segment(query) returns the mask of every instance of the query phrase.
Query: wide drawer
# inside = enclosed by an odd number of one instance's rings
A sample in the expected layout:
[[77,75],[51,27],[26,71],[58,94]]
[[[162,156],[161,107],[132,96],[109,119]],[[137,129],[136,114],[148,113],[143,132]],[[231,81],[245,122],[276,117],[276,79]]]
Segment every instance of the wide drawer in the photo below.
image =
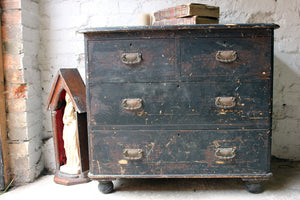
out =
[[[186,126],[187,129],[201,129],[234,128],[239,127],[250,128],[268,128],[270,125],[270,118],[271,104],[269,88],[270,86],[269,81],[241,82],[223,81],[225,82],[173,83],[135,83],[113,84],[106,83],[100,84],[90,85],[88,104],[90,110],[89,115],[89,124],[91,128],[96,127],[104,129],[176,129]],[[222,101],[232,99],[227,106],[222,107]]]
[[271,68],[272,58],[271,38],[267,37],[259,37],[255,38],[201,38],[181,39],[181,72],[182,80],[198,80],[207,79],[207,77],[220,79],[222,77],[226,77],[230,78],[234,76],[235,78],[252,77],[262,79],[266,79],[270,78],[272,70]]
[[177,67],[177,62],[175,52],[175,39],[140,39],[138,40],[115,40],[105,41],[107,40],[88,41],[88,74],[87,76],[90,82],[98,81],[99,82],[148,82],[170,80],[175,80],[179,75]]
[[166,131],[162,130],[152,131],[90,131],[90,175],[110,175],[108,176],[129,175],[148,176],[165,175],[169,176],[176,175],[190,175],[197,176],[197,174],[263,174],[269,172],[270,152],[270,130],[252,130],[208,131],[191,131],[186,130],[176,131]]

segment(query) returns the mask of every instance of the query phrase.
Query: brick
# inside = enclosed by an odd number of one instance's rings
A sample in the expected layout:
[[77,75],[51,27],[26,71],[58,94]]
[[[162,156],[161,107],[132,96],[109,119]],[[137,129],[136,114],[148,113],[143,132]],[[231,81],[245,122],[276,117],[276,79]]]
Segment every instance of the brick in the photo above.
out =
[[[43,130],[42,125],[42,119],[39,121],[30,120],[35,122],[36,123],[31,125],[20,127],[15,127],[15,125],[13,124],[9,126],[8,127],[8,138],[9,140],[18,141],[23,141],[32,140],[33,138],[40,137],[42,130]],[[27,121],[30,121],[28,118],[27,119]],[[51,135],[52,137],[52,132]]]
[[298,43],[294,41],[294,38],[286,38],[282,39],[282,40],[278,42],[278,48],[281,52],[286,53],[297,53],[298,49]]
[[31,139],[37,137],[41,137],[41,133],[43,132],[42,121],[42,116],[40,116],[38,120],[31,120],[28,118],[27,120],[31,122],[35,122],[32,124],[28,124],[27,131],[28,129],[28,138]]
[[[65,16],[74,16],[79,14],[80,12],[81,6],[80,8],[79,2],[73,1],[64,1],[60,3],[57,3],[49,5],[50,6],[51,12],[49,12],[49,16],[52,17],[56,17],[61,18]],[[95,6],[96,7],[100,8],[99,9],[101,8],[97,6],[95,1],[91,3],[93,3],[93,7],[88,7],[91,9],[89,10],[94,9]],[[99,14],[101,12],[100,10]],[[81,2],[80,3],[81,5]]]
[[22,127],[14,127],[8,126],[8,138],[9,140],[20,141],[28,140],[29,139],[28,134],[28,130],[26,126]]
[[[27,103],[26,108],[27,111],[38,111],[36,112],[42,113],[42,110],[40,109],[44,109],[42,107],[42,103],[41,96],[37,96],[39,97],[36,97],[31,100],[31,99],[29,101],[29,97]],[[31,98],[33,97],[30,97],[30,99]]]
[[44,117],[43,121],[44,129],[43,137],[48,138],[48,137],[52,137],[53,135],[53,131],[52,133],[53,128],[51,122],[51,113],[50,111],[46,111],[46,113],[44,113]]
[[19,85],[6,85],[6,89],[5,91],[6,95],[6,99],[12,99],[27,98],[27,86],[26,84],[23,84]]
[[15,98],[26,98],[27,94],[26,96],[26,87],[28,86],[24,85],[20,85],[22,86],[19,86],[13,89],[13,94]]
[[5,53],[3,55],[3,60],[4,70],[17,69],[21,69],[21,57],[22,56],[13,54]]
[[14,173],[14,172],[23,170],[28,171],[29,167],[29,160],[28,156],[20,157],[10,156],[10,165],[12,173]]
[[13,24],[11,25],[3,25],[2,28],[2,38],[3,42],[5,40],[20,40],[22,39],[21,30],[21,25],[19,24]]
[[293,134],[297,134],[298,130],[298,120],[296,119],[289,119],[285,118],[287,119],[282,119],[278,120],[274,119],[273,121],[274,123],[274,127],[273,131],[274,131],[281,134],[282,135]]
[[290,133],[285,134],[281,132],[278,132],[280,133],[276,135],[277,137],[276,141],[280,142],[281,145],[285,144],[286,145],[291,147],[292,149],[292,146],[297,146],[297,142],[298,143],[300,139],[300,135],[296,132]]
[[17,158],[20,157],[25,157],[29,155],[29,150],[28,152],[29,146],[29,142],[23,142],[21,143],[10,143],[8,144],[9,152],[10,155]]
[[17,185],[22,185],[25,183],[26,183],[30,182],[34,180],[32,176],[31,175],[32,173],[29,166],[29,156],[19,157],[14,156],[10,156],[10,166],[12,178],[14,181],[14,185],[19,186]]
[[19,84],[23,84],[24,82],[24,74],[23,70],[17,70],[11,69],[13,70],[5,70],[5,78],[7,83]]
[[272,150],[272,154],[274,155],[278,158],[286,159],[291,160],[299,161],[300,158],[299,153],[300,150],[299,145],[281,144],[283,143],[274,141],[273,144]]
[[24,26],[22,27],[23,35],[23,40],[28,42],[32,42],[36,44],[37,45],[39,45],[40,39],[40,33],[39,29],[33,29],[29,27]]
[[5,40],[7,41],[3,41],[3,49],[4,53],[8,53],[16,55],[24,53],[23,52],[23,45],[21,41],[13,40]]
[[10,113],[10,111],[7,115],[7,124],[9,129],[12,128],[22,128],[27,126],[27,121],[26,116],[27,118],[27,113],[25,112],[14,112]]
[[2,24],[21,24],[21,11],[19,10],[14,10],[12,11],[4,11],[2,15]]
[[40,154],[40,156],[37,162],[32,165],[30,169],[30,176],[32,180],[32,181],[38,177],[40,176],[40,175],[44,170],[44,161],[42,157],[42,154]]
[[47,139],[49,140],[44,141],[43,149],[42,149],[44,161],[45,161],[45,167],[47,170],[48,171],[54,173],[56,169],[55,153],[54,150],[54,143],[53,138]]
[[29,183],[33,181],[32,179],[31,181],[29,174],[30,174],[29,171],[30,170],[25,169],[14,171],[11,172],[12,178],[14,181],[14,186],[21,186],[27,183]]
[[23,44],[24,52],[25,56],[32,58],[30,59],[36,60],[36,55],[38,54],[39,48],[39,38],[37,38],[36,41],[25,41],[24,39]]
[[30,157],[29,162],[29,166],[31,167],[35,165],[39,164],[42,154],[42,148],[42,144],[41,140],[36,141],[32,140],[31,142],[30,140],[29,151]]
[[[35,104],[39,106],[38,110],[31,110],[34,112],[38,111],[39,112],[41,111],[39,110],[41,105],[42,105],[41,98],[41,87],[39,85],[40,82],[36,81],[35,84],[31,84],[29,85],[28,83],[28,92],[27,90],[28,103],[33,104]],[[37,108],[35,107],[30,107],[33,108]]]
[[25,112],[26,110],[26,99],[22,98],[18,98],[20,99],[8,99],[6,102],[7,110],[8,108],[9,112]]
[[39,11],[39,1],[41,0],[22,0],[22,11],[25,10],[30,11],[34,14],[38,14],[37,15],[39,14],[38,9]]
[[[22,25],[35,29],[38,29],[39,27],[39,16],[37,14],[39,13],[38,11],[38,7],[37,9],[27,10],[29,11],[25,10],[22,10],[22,17],[23,15],[22,21]],[[36,15],[35,10],[37,13]]]
[[17,9],[21,9],[21,0],[1,0],[1,6],[4,11],[7,10]]

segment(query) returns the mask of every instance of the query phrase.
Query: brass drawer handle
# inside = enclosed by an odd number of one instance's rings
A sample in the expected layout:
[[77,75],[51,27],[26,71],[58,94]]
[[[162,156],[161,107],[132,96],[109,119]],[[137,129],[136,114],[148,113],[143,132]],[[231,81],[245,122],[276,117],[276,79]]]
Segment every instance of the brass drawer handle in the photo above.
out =
[[141,109],[143,105],[142,100],[143,99],[137,98],[133,98],[131,99],[123,99],[121,105],[123,109],[130,111],[135,111]]
[[138,160],[142,159],[143,155],[143,150],[141,149],[124,149],[123,154],[124,158],[128,160]]
[[228,160],[233,159],[236,155],[236,149],[234,148],[217,148],[216,152],[215,153],[215,157],[221,160]]
[[124,64],[131,65],[137,64],[141,62],[142,58],[142,57],[141,53],[123,53],[121,57],[121,59]]
[[236,106],[236,98],[234,97],[216,97],[215,101],[215,105],[219,108],[227,109],[232,108]]
[[237,58],[237,52],[232,50],[225,50],[223,51],[219,51],[217,52],[215,57],[217,61],[224,63],[229,63],[235,61]]

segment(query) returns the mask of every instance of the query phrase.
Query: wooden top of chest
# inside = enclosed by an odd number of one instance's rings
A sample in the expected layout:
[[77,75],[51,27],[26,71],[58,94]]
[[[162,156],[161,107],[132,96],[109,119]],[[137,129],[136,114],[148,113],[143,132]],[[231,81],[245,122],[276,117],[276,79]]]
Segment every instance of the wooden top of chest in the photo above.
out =
[[109,32],[114,32],[116,33],[140,31],[162,31],[183,30],[209,30],[224,29],[222,30],[229,29],[275,29],[279,28],[279,25],[275,24],[270,24],[260,23],[258,24],[208,24],[186,25],[182,25],[160,26],[128,26],[110,27],[88,28],[80,30],[77,32],[86,34],[90,33]]

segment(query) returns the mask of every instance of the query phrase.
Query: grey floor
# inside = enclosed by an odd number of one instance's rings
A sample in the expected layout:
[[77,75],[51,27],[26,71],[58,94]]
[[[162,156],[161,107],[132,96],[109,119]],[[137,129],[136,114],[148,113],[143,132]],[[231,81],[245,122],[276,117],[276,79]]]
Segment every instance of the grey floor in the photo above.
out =
[[97,181],[92,181],[88,183],[79,185],[69,186],[58,185],[53,182],[53,175],[49,175],[43,176],[33,183],[24,186],[12,188],[6,193],[0,196],[0,200],[39,199],[70,199],[74,200],[78,199],[89,200],[103,199],[108,200],[112,199],[119,200],[126,199],[135,200],[146,199],[144,200],[161,199],[166,200],[170,199],[175,200],[212,199],[210,200],[226,199],[259,200],[257,199],[270,200],[300,200],[300,162],[289,162],[273,159],[272,166],[273,177],[268,181],[263,183],[264,192],[260,194],[252,194],[244,190],[244,183],[239,179],[121,179],[114,181],[116,192],[109,194],[102,194],[97,190]]

